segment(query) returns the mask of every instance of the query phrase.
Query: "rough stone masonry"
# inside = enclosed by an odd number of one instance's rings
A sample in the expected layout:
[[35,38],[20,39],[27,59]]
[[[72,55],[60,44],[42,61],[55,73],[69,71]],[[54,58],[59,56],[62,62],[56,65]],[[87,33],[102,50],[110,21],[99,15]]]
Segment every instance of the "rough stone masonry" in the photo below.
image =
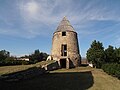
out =
[[58,61],[58,63],[60,68],[65,68],[69,69],[70,68],[79,66],[81,62],[81,57],[79,52],[79,48],[77,34],[74,29],[71,25],[69,21],[68,21],[66,17],[64,17],[60,23],[56,30],[53,34],[52,42],[52,46],[51,55],[46,59],[49,60],[54,60]]

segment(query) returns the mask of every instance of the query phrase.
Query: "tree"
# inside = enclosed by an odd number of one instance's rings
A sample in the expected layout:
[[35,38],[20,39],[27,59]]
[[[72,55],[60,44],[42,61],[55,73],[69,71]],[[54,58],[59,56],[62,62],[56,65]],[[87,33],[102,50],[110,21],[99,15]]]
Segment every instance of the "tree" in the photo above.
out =
[[120,64],[120,46],[119,48],[115,48],[114,55],[115,53],[115,58],[116,62]]
[[43,55],[43,60],[46,60],[48,56],[48,54],[46,53],[41,52]]
[[46,60],[48,55],[48,54],[38,51],[40,50],[35,50],[34,53],[29,56],[30,57],[30,61],[32,61],[34,63]]
[[[116,62],[116,58],[115,51],[113,46],[109,45],[107,49],[105,49],[105,53],[106,57],[105,61],[108,63],[115,63]],[[116,52],[117,54],[117,49]]]
[[96,66],[97,68],[101,68],[101,67],[104,62],[105,56],[103,44],[98,41],[94,40],[91,45],[92,46],[88,49],[87,53],[87,57],[88,61],[93,63],[95,67]]
[[10,57],[10,52],[9,52],[5,50],[1,50],[0,53],[0,60],[4,60],[8,57]]
[[15,60],[15,57],[11,56],[12,57],[8,57],[4,60],[7,61],[11,61]]

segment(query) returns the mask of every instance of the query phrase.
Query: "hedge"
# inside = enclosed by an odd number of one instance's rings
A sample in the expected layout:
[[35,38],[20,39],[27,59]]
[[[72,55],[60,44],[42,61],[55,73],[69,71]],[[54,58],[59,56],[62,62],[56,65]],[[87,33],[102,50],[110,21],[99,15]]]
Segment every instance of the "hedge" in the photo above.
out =
[[110,63],[102,65],[102,70],[103,68],[104,72],[108,73],[110,75],[117,77],[119,80],[120,78],[120,64],[114,63],[108,64]]
[[16,60],[12,60],[6,61],[7,60],[4,60],[0,61],[0,66],[4,66],[15,65],[26,65],[31,64],[27,61],[19,60],[20,61]]

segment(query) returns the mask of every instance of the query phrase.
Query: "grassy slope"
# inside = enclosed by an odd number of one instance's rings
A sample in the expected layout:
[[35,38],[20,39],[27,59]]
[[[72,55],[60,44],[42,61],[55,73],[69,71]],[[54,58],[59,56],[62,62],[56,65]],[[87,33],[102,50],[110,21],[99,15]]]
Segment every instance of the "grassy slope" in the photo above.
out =
[[120,90],[120,80],[118,80],[118,79],[107,74],[101,70],[99,69],[96,70],[95,68],[92,72],[92,74],[94,78],[94,82],[93,87],[92,87],[88,90]]
[[67,69],[62,69],[56,70],[44,75],[39,76],[30,80],[28,80],[17,82],[4,82],[0,81],[0,89],[3,90],[120,90],[120,80],[109,75],[108,75],[101,70],[100,69],[96,69],[87,67],[80,67],[78,68],[73,69],[65,70]]
[[[91,79],[93,76],[93,81],[92,85],[88,88],[84,88],[84,89],[93,90],[120,90],[120,80],[118,80],[118,79],[113,77],[109,75],[104,72],[102,71],[104,70],[98,69],[87,67],[82,67],[78,68],[69,70],[65,70],[63,69],[50,72],[53,73],[68,72],[82,72],[91,71],[92,75]],[[86,78],[90,79],[87,77],[86,77]],[[85,77],[84,75],[83,78]],[[90,83],[85,83],[88,84]],[[82,87],[81,84],[80,86]],[[86,74],[88,74],[87,72]]]
[[25,70],[32,67],[41,67],[39,66],[43,65],[54,62],[55,61],[41,61],[43,62],[39,62],[35,64],[27,65],[23,65],[9,66],[1,66],[0,69],[0,75],[7,74],[20,71]]

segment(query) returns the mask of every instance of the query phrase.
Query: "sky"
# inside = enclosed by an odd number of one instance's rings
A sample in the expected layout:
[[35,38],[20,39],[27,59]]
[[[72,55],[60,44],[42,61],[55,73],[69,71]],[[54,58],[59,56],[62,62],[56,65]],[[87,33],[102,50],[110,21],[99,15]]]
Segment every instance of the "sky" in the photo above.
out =
[[82,57],[85,57],[88,49],[93,40],[96,40],[102,42],[104,47],[107,48],[109,44],[115,47],[120,47],[120,0],[0,0],[0,50],[6,49],[4,50],[10,51],[11,55],[15,56],[19,56],[33,54],[34,50],[38,49],[43,52],[45,52],[49,54],[51,53],[52,41],[52,37],[54,32],[56,31],[57,27],[64,16],[66,16],[78,34],[78,38],[80,53]]

